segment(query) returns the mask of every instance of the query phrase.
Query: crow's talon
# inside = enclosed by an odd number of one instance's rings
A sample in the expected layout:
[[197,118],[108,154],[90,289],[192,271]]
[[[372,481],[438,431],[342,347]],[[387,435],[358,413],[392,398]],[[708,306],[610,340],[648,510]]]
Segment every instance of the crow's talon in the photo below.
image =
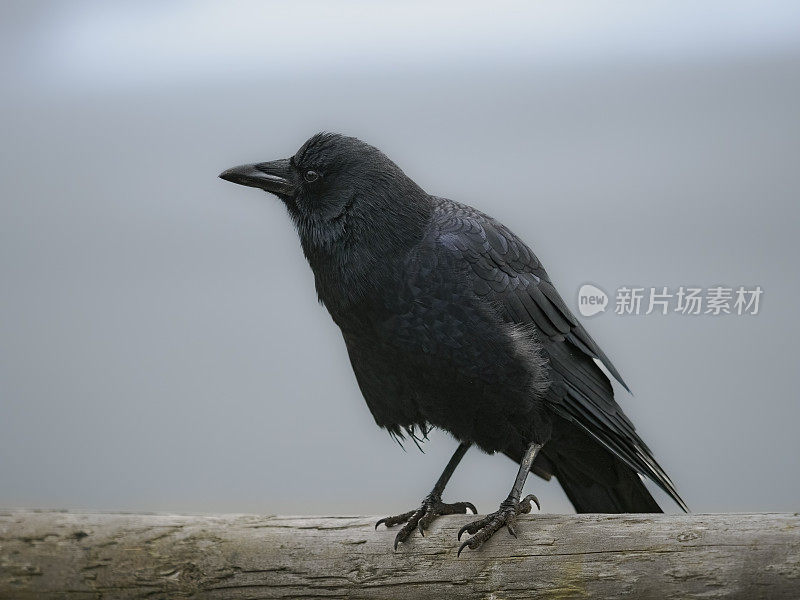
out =
[[416,511],[413,510],[408,512],[397,515],[384,518],[379,520],[375,525],[375,529],[377,529],[379,525],[384,524],[388,528],[407,521],[413,516]]
[[535,503],[539,511],[541,511],[541,507],[538,498],[533,494],[529,494],[518,504],[519,508],[518,513],[530,513],[532,509],[531,502]]
[[464,548],[468,547],[473,550],[477,549],[495,533],[504,526],[508,529],[508,532],[516,538],[517,534],[515,526],[517,515],[530,512],[532,508],[531,501],[540,508],[538,499],[532,494],[525,497],[522,501],[518,502],[510,498],[501,503],[499,510],[464,526],[458,531],[458,540],[466,532],[473,536],[460,545],[457,553],[459,557]]
[[475,533],[491,521],[493,515],[489,515],[482,518],[471,522],[461,528],[458,533],[458,541],[461,537],[465,532],[471,535]]
[[375,528],[384,523],[387,528],[402,523],[406,523],[397,534],[394,541],[394,549],[396,550],[399,544],[406,541],[416,528],[424,538],[424,532],[438,515],[461,514],[466,514],[468,509],[477,514],[477,508],[470,502],[443,503],[440,497],[430,495],[424,499],[420,508],[399,515],[383,518],[376,523]]

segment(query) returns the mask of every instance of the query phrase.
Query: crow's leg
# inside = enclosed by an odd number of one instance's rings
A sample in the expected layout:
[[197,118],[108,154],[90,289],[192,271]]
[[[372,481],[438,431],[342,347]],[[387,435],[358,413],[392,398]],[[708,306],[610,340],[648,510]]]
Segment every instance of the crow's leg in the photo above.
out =
[[475,515],[478,511],[471,502],[459,502],[448,504],[442,502],[441,497],[445,487],[457,466],[469,448],[471,443],[465,442],[460,444],[431,491],[425,498],[419,508],[402,514],[385,518],[378,521],[375,526],[376,530],[381,523],[389,527],[402,523],[406,523],[398,533],[394,542],[395,551],[399,543],[407,540],[416,527],[424,537],[424,531],[437,516],[451,514],[465,514],[468,507]]
[[473,536],[462,544],[458,551],[458,556],[464,548],[476,549],[504,525],[512,535],[516,538],[515,523],[518,514],[531,512],[531,500],[540,508],[538,500],[534,495],[528,495],[520,502],[521,493],[532,464],[542,445],[535,443],[531,443],[528,448],[521,463],[515,482],[507,499],[501,503],[499,510],[480,519],[472,522],[461,528],[458,534],[458,540],[466,532]]

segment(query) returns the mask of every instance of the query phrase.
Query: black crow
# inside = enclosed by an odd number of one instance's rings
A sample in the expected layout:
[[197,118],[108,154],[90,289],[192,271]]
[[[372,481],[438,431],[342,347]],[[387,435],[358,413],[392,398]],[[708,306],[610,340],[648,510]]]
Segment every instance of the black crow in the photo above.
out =
[[341,330],[357,381],[376,423],[397,438],[424,436],[431,427],[443,428],[461,443],[443,473],[418,509],[378,521],[389,527],[404,523],[395,540],[395,548],[417,529],[422,533],[436,515],[477,512],[470,502],[444,503],[441,494],[458,463],[472,444],[489,453],[502,452],[521,465],[510,493],[495,512],[466,525],[461,531],[472,536],[459,547],[477,548],[504,525],[513,535],[517,514],[531,511],[532,494],[521,500],[521,492],[529,470],[547,479],[555,476],[578,512],[662,512],[639,476],[647,475],[687,511],[673,484],[615,400],[612,387],[599,362],[627,390],[617,369],[567,307],[539,260],[525,244],[502,224],[472,207],[426,193],[379,150],[355,138],[325,132],[312,137],[289,159],[245,165],[226,170],[220,178],[273,193],[284,202],[299,234],[303,251],[313,271],[318,297]]

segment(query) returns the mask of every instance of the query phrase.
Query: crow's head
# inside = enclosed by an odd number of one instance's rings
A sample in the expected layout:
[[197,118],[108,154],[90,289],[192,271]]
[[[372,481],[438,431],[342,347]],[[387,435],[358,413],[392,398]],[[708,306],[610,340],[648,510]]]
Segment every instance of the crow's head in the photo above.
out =
[[397,211],[414,196],[422,192],[396,165],[377,149],[355,138],[331,133],[320,133],[309,139],[291,158],[239,166],[227,170],[219,175],[222,179],[246,186],[259,188],[276,195],[285,203],[304,241],[316,246],[328,245],[339,239],[348,228],[348,219],[354,214],[367,221],[381,217],[381,213]]

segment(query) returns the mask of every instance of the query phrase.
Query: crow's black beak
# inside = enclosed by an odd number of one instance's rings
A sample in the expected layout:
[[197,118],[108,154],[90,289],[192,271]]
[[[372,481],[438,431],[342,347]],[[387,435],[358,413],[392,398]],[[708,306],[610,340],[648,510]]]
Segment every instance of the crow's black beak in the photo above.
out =
[[295,186],[292,181],[293,175],[288,158],[276,161],[243,165],[227,169],[218,176],[223,179],[241,185],[259,188],[271,193],[281,196],[294,196]]

